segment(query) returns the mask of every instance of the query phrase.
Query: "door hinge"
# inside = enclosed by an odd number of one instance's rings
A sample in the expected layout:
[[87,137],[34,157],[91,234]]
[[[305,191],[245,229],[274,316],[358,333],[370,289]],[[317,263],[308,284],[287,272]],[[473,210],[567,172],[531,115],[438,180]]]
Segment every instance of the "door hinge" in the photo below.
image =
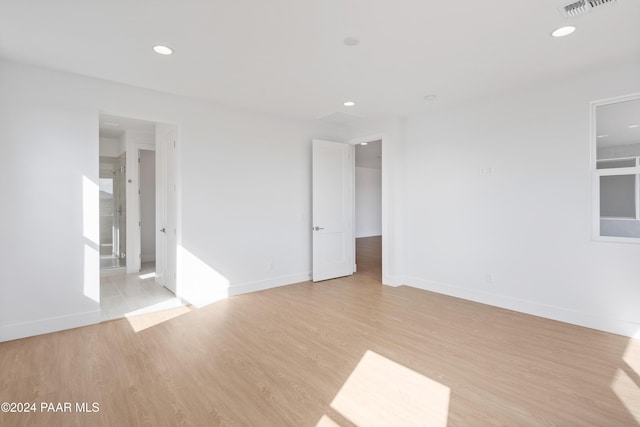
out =
[[139,165],[141,163],[141,159],[139,156],[138,161]]

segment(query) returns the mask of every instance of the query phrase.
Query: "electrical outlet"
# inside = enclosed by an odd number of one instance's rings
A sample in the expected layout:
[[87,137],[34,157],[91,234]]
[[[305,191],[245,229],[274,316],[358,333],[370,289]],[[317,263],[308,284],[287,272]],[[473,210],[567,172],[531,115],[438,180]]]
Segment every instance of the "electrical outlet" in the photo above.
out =
[[268,261],[267,264],[267,271],[273,271],[274,266],[272,261]]
[[493,275],[491,273],[487,273],[485,279],[486,279],[486,283],[491,284],[493,283]]
[[492,175],[492,169],[491,167],[488,167],[484,168],[480,168],[479,172],[480,176],[488,176]]

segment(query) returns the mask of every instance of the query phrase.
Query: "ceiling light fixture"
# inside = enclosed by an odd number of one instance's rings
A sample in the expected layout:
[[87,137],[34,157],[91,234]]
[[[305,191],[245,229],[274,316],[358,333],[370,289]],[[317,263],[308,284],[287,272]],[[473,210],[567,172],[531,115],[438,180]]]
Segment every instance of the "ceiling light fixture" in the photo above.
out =
[[364,143],[360,143],[360,145],[365,146],[369,144],[366,142],[362,142]]
[[628,128],[636,128],[640,127],[640,126],[639,124],[635,124],[633,125],[629,125]]
[[604,138],[609,136],[606,134],[602,134],[604,135],[597,135],[597,138]]
[[347,46],[357,46],[360,42],[360,40],[359,39],[355,37],[350,36],[345,38],[344,37],[343,44]]
[[429,94],[425,96],[424,95],[424,100],[429,102],[434,101],[437,97],[437,95],[433,94]]
[[355,106],[355,102],[351,101],[347,101],[342,104],[347,107],[351,107]]
[[566,26],[555,29],[551,34],[554,37],[563,37],[572,34],[576,29],[576,27],[572,26]]
[[157,45],[153,47],[153,50],[157,53],[161,55],[171,55],[173,52],[174,51],[170,48],[166,46],[161,45]]

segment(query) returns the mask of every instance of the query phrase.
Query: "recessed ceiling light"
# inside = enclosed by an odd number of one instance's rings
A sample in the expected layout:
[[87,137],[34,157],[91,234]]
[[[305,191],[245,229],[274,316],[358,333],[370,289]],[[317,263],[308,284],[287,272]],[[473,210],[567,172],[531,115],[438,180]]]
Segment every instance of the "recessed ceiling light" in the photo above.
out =
[[640,127],[640,126],[639,124],[635,124],[633,125],[629,125],[628,128],[636,128]]
[[157,53],[163,55],[171,55],[173,52],[174,51],[170,48],[166,46],[161,45],[157,45],[153,47],[153,50]]
[[604,134],[602,135],[597,135],[597,138],[604,138],[609,136],[605,134]]
[[366,142],[362,142],[364,143],[360,143],[360,145],[365,146],[369,144]]
[[355,37],[350,36],[345,38],[344,37],[343,44],[347,46],[357,46],[360,42],[360,40],[359,39]]
[[355,102],[351,101],[345,101],[343,105],[347,107],[350,107],[355,106]]
[[433,94],[429,94],[425,96],[424,95],[424,100],[427,101],[434,101],[437,97],[437,95]]
[[572,26],[566,26],[556,29],[550,34],[554,37],[563,37],[573,33],[576,29],[576,27]]

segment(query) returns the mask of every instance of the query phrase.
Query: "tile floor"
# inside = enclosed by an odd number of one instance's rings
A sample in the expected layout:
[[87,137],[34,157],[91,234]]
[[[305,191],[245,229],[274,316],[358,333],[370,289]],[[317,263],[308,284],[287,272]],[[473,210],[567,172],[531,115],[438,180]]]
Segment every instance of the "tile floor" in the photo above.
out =
[[126,263],[122,260],[116,257],[112,256],[101,256],[100,263],[100,268],[102,269],[113,268],[117,268],[124,267]]
[[100,269],[115,268],[125,267],[125,260],[120,258],[113,255],[113,248],[112,244],[108,243],[100,243]]
[[155,282],[155,263],[143,263],[142,269],[139,273],[115,275],[101,277],[101,299],[102,321],[165,310],[186,305],[171,292]]

